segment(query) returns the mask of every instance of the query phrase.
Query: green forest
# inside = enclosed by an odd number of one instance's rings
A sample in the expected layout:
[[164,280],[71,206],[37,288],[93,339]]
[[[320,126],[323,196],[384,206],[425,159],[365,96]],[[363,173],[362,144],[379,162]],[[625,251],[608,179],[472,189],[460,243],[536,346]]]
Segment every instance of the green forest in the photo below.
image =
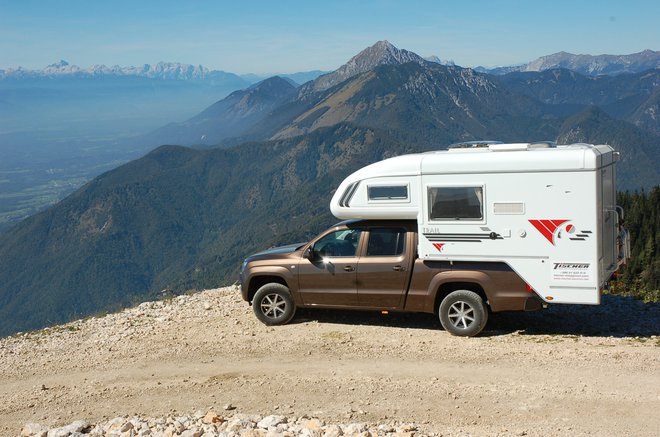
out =
[[625,226],[630,233],[631,243],[631,258],[623,269],[619,271],[617,279],[611,283],[610,292],[616,294],[629,295],[642,299],[646,302],[660,302],[660,259],[658,251],[660,244],[660,238],[657,231],[660,227],[660,186],[655,186],[648,192],[618,192],[617,203],[624,208],[625,216]]

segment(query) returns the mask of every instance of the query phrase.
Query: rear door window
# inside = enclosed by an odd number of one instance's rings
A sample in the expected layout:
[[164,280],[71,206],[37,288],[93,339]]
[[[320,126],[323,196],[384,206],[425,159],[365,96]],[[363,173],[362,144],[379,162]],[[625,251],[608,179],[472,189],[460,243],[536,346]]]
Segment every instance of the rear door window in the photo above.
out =
[[372,228],[369,232],[369,239],[367,247],[367,256],[397,256],[403,254],[405,246],[406,231],[401,228]]

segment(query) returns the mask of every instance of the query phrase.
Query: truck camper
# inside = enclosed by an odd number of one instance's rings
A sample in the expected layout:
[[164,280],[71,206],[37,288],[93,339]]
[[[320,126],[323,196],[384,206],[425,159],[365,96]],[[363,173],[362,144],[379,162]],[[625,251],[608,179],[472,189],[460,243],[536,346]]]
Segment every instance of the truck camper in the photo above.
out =
[[[298,306],[317,306],[390,310],[436,312],[446,330],[455,335],[476,335],[485,325],[489,311],[530,310],[553,304],[599,304],[602,287],[628,256],[627,233],[621,227],[623,211],[616,206],[615,167],[619,155],[609,145],[534,143],[507,144],[487,142],[462,144],[445,150],[399,156],[371,164],[348,176],[338,187],[329,205],[336,218],[349,220],[330,229],[308,243],[291,247],[286,255],[259,254],[247,259],[240,273],[244,299],[252,303],[256,314],[264,323],[277,324],[294,314],[276,318],[277,308],[295,311]],[[288,274],[274,273],[273,259],[285,257]],[[281,293],[269,293],[271,281],[279,285]],[[393,271],[399,276],[397,284],[392,291]]]
[[340,219],[416,219],[419,227],[418,255],[425,260],[504,262],[520,275],[546,303],[599,304],[602,286],[625,260],[625,253],[617,242],[621,212],[616,208],[615,165],[618,155],[610,146],[581,144],[555,146],[550,143],[487,144],[483,147],[459,147],[446,150],[394,157],[362,168],[345,179],[331,200],[331,212]]

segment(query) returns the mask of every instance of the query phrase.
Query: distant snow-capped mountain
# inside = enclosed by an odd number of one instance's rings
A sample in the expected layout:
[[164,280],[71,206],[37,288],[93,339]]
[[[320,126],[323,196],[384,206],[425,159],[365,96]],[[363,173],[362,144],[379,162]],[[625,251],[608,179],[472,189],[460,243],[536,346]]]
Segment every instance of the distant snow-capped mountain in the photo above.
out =
[[438,56],[433,55],[424,58],[425,60],[430,62],[439,64],[441,65],[454,66],[455,64],[453,60],[443,60],[438,57]]
[[202,66],[171,62],[160,62],[154,65],[146,64],[139,67],[134,66],[122,67],[117,65],[113,66],[100,65],[96,64],[86,68],[72,65],[63,59],[42,69],[33,70],[20,67],[0,70],[0,79],[7,78],[47,77],[72,75],[81,76],[101,76],[105,75],[124,76],[136,76],[157,79],[186,80],[203,80],[222,75],[230,74],[219,70],[211,70]]

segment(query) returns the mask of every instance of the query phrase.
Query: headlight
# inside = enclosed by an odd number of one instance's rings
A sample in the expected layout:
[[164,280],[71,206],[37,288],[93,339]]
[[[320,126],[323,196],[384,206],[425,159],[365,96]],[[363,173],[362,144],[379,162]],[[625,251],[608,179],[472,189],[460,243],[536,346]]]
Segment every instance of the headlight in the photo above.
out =
[[240,273],[242,274],[244,270],[247,265],[248,261],[249,260],[245,259],[242,264],[240,269]]

